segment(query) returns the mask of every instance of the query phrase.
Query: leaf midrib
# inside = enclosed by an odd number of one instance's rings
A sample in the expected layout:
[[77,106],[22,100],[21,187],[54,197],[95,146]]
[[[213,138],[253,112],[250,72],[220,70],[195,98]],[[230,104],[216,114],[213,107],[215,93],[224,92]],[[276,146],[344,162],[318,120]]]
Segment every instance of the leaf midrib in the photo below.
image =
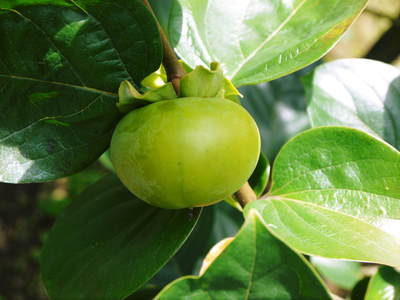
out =
[[293,10],[280,25],[276,28],[274,32],[273,32],[256,48],[243,60],[235,70],[234,69],[232,73],[227,76],[231,79],[233,79],[246,64],[257,55],[259,51],[263,49],[283,28],[287,25],[304,5],[307,1],[308,0],[302,0],[302,2],[295,8]]
[[31,81],[46,84],[60,86],[67,87],[69,88],[82,90],[88,92],[98,93],[105,94],[115,97],[119,96],[115,93],[94,88],[86,86],[81,86],[73,84],[61,82],[53,81],[43,80],[36,78],[24,76],[15,75],[7,74],[0,74],[0,77],[3,78],[21,80]]
[[[55,120],[61,118],[70,118],[85,112],[91,106],[99,100],[97,99],[101,99],[102,94],[97,95],[93,100],[80,110],[67,115],[63,115],[53,116],[43,117],[36,120],[29,124],[24,127],[12,132],[4,137],[0,137],[0,144],[7,140],[8,139],[30,128],[43,121],[50,120]],[[91,143],[87,143],[85,144],[89,144]]]
[[[357,192],[371,195],[380,197],[384,197],[388,199],[390,199],[394,201],[400,201],[400,195],[399,198],[395,198],[391,196],[380,194],[373,192],[365,191],[360,189],[340,188],[333,187],[331,188],[322,188],[306,189],[297,191],[293,191],[282,194],[272,195],[270,196],[275,197],[282,197],[286,198],[286,196],[301,194],[309,192],[313,192],[334,191],[342,191]],[[288,198],[291,199],[295,199],[300,201],[309,202],[307,201],[301,200],[294,198]]]
[[[307,201],[306,205],[310,206],[314,213],[321,215],[321,217],[326,218],[326,216],[319,214],[318,210],[325,210],[349,217],[353,219],[358,222],[363,223],[368,226],[370,226],[380,231],[386,235],[393,237],[393,239],[398,244],[400,249],[400,244],[398,238],[380,228],[373,225],[369,223],[362,219],[357,218],[351,215],[341,212],[332,210],[328,208],[316,205],[313,203],[308,203]],[[316,231],[310,224],[291,207],[285,202],[302,202],[297,200],[287,198],[273,199],[278,197],[273,198],[269,200],[275,208],[273,200],[277,201],[284,200],[280,202],[282,203],[297,215],[301,219],[305,221],[303,222],[314,231]],[[382,250],[382,252],[386,252],[386,249],[380,245],[372,241],[378,248]],[[349,245],[344,242],[339,241],[339,243],[347,245],[351,248],[358,249],[353,247],[352,245]],[[361,234],[357,234],[364,240],[365,236]],[[272,227],[271,230],[276,231]],[[371,241],[370,238],[366,240]],[[281,220],[282,224],[284,222]],[[318,233],[322,232],[317,231]],[[333,238],[328,236],[326,237]]]
[[[344,161],[336,164],[333,164],[314,169],[310,169],[305,172],[303,172],[292,178],[274,190],[274,186],[276,185],[274,178],[275,176],[272,177],[273,185],[271,191],[271,195],[279,195],[278,191],[279,191],[293,183],[293,182],[302,178],[312,173],[319,171],[328,169],[341,167],[348,164],[353,163],[357,163],[363,161],[383,161],[392,162],[391,160],[387,160],[382,158],[365,158],[361,159],[357,159]],[[393,149],[396,151],[394,148]],[[276,173],[276,168],[275,171]]]

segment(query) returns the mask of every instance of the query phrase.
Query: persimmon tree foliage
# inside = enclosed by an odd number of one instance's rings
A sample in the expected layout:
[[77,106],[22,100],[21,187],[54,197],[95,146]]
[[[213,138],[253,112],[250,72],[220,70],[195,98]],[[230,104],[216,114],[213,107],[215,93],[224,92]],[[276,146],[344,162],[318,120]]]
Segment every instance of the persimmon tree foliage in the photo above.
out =
[[[41,256],[42,277],[50,298],[55,300],[104,299],[138,299],[147,293],[158,299],[333,299],[319,274],[325,275],[322,259],[352,260],[386,265],[370,281],[365,299],[395,299],[400,287],[395,267],[400,267],[400,72],[393,66],[365,59],[346,59],[316,64],[299,73],[280,79],[317,61],[331,49],[365,7],[367,0],[228,0],[200,0],[152,1],[132,0],[1,0],[0,8],[0,181],[8,183],[46,182],[76,173],[95,161],[110,148],[114,171],[81,194],[58,219],[46,240]],[[307,107],[299,108],[301,95],[284,92],[299,87],[299,75],[304,85]],[[200,274],[196,272],[210,246],[229,236],[209,253]],[[340,285],[352,288],[350,281],[336,278]],[[298,111],[297,117],[292,117],[288,107]]]

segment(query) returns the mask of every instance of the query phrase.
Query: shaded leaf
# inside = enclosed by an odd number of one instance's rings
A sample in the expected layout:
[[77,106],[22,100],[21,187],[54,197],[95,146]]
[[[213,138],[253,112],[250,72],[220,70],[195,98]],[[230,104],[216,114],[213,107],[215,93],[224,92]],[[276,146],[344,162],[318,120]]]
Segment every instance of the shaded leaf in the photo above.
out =
[[177,1],[175,0],[149,0],[150,3],[160,23],[160,24],[164,30],[165,33],[168,34],[168,26],[170,15],[171,8],[174,1]]
[[0,181],[15,183],[20,182],[37,182],[50,180],[72,174],[84,168],[100,156],[108,146],[113,129],[120,116],[115,106],[118,87],[121,81],[126,80],[138,83],[145,76],[158,68],[161,60],[161,48],[157,28],[151,15],[139,0],[97,1],[45,1],[24,0],[20,1],[2,1],[0,5],[0,63],[0,115]]
[[353,300],[365,300],[366,291],[367,289],[370,278],[371,277],[365,277],[357,283],[353,290],[351,292],[350,299]]
[[266,199],[253,202],[248,206],[257,208],[263,216],[270,229],[283,240],[299,251],[317,256],[375,262],[391,265],[400,265],[400,258],[398,254],[400,250],[400,153],[389,145],[361,131],[343,127],[323,127],[310,130],[297,136],[285,145],[275,161],[272,177],[272,187]]
[[221,201],[220,203],[210,206],[204,208],[197,225],[186,242],[169,263],[150,281],[161,288],[167,284],[179,277],[186,275],[198,274],[204,258],[211,247],[224,238],[231,237],[236,234],[243,222],[243,216],[240,212]]
[[198,65],[206,66],[213,62],[220,62],[228,79],[232,80],[236,86],[248,85],[272,80],[300,69],[322,57],[336,43],[366,4],[367,0],[337,0],[333,1],[301,0],[278,1],[274,0],[251,0],[247,1],[237,0],[179,0],[173,4],[169,25],[170,37],[177,52],[184,61],[193,68]]
[[304,258],[293,251],[269,232],[261,222],[256,213],[250,212],[244,225],[235,238],[208,268],[202,277],[193,276],[183,277],[173,282],[162,290],[155,299],[258,299],[319,299],[331,299],[322,283]]
[[341,59],[319,66],[312,75],[305,79],[305,83],[308,93],[308,112],[312,126],[339,125],[353,127],[367,132],[383,139],[400,150],[400,70],[390,65],[376,61],[364,59]]
[[76,198],[88,187],[103,177],[108,173],[98,165],[94,164],[80,172],[68,177],[44,184],[42,189],[41,196],[39,198],[38,208],[42,210],[45,213],[55,217],[60,215],[70,204],[72,200]]
[[66,211],[57,221],[46,242],[41,259],[42,275],[49,295],[55,300],[104,299],[121,299],[131,294],[152,277],[173,255],[180,247],[190,233],[198,218],[200,210],[196,208],[190,216],[187,210],[164,210],[151,206],[140,200],[127,191],[115,176],[108,176],[98,182],[85,191]]
[[300,78],[314,68],[316,64],[288,76],[270,82],[252,86],[247,86],[240,89],[244,97],[241,102],[246,109],[248,110],[256,121],[260,131],[263,152],[267,155],[268,159],[272,162],[282,146],[291,138],[297,134],[309,128],[309,120],[306,111],[305,91],[301,83]]
[[258,162],[256,167],[248,181],[250,185],[258,197],[262,195],[267,185],[270,172],[270,167],[269,162],[266,156],[261,152],[260,153],[260,154]]

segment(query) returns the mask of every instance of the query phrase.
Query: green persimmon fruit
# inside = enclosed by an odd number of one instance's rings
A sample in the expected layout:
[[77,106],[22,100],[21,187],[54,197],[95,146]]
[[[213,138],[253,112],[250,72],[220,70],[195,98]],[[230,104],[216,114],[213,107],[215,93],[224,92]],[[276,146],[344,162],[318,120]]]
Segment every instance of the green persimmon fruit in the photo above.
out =
[[132,111],[121,120],[114,131],[111,143],[111,159],[117,174],[126,187],[139,198],[157,207],[175,209],[210,205],[222,200],[236,191],[247,181],[256,166],[260,150],[260,135],[255,122],[245,109],[232,101],[220,98],[204,98],[188,97],[161,101]]

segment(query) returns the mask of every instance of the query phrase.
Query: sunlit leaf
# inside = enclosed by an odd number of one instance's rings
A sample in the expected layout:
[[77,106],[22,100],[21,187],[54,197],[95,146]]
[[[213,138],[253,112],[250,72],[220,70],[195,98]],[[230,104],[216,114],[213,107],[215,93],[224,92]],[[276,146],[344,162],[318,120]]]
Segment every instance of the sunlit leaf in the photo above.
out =
[[317,67],[313,74],[305,79],[309,103],[308,110],[312,126],[318,126],[337,125],[353,127],[367,132],[383,139],[400,150],[400,69],[380,62],[364,59],[341,59]]
[[121,299],[131,294],[152,277],[174,254],[178,250],[190,233],[199,217],[200,209],[195,209],[190,213],[186,210],[164,210],[149,205],[133,196],[120,182],[115,176],[108,176],[98,182],[81,194],[57,221],[46,241],[41,260],[42,274],[47,291],[53,300],[82,300],[93,299],[100,300]]
[[179,0],[174,3],[170,18],[169,27],[170,37],[180,57],[193,68],[197,65],[207,66],[212,62],[220,62],[228,78],[232,80],[235,85],[239,86],[267,81],[283,76],[302,68],[320,58],[333,47],[366,4],[368,0],[337,0],[331,1],[309,0],[199,0]]
[[361,131],[343,127],[323,127],[310,130],[297,136],[285,145],[276,159],[272,174],[272,187],[266,199],[255,201],[250,204],[248,209],[255,207],[260,211],[271,231],[297,250],[310,254],[325,257],[375,262],[396,266],[400,266],[400,188],[400,153],[389,145]]
[[21,0],[17,1],[5,0],[0,3],[0,154],[0,181],[15,183],[20,182],[37,182],[46,181],[69,175],[81,170],[97,159],[108,146],[114,126],[121,116],[116,108],[117,92],[120,82],[125,79],[138,84],[145,76],[158,68],[161,61],[161,46],[155,21],[140,0],[66,1]]

